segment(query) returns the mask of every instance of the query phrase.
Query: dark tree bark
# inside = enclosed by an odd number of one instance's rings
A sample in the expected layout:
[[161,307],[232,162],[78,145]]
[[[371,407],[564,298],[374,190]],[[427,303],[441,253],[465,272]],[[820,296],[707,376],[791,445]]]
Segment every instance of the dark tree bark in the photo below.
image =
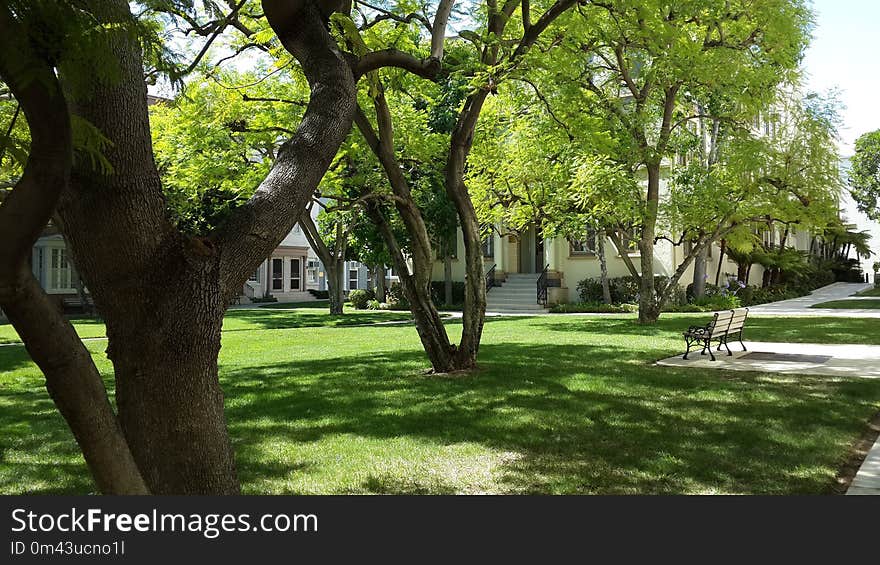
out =
[[426,224],[412,196],[408,182],[403,174],[394,152],[393,131],[389,109],[381,88],[373,101],[377,117],[378,132],[374,130],[366,116],[359,108],[356,112],[354,121],[367,143],[380,162],[389,180],[394,196],[394,204],[410,237],[409,261],[413,267],[411,271],[407,259],[397,241],[387,220],[375,201],[368,203],[365,208],[369,218],[377,227],[390,253],[412,313],[417,331],[435,373],[447,373],[468,368],[456,365],[456,346],[451,343],[441,317],[431,297],[431,282],[433,267],[433,254]]
[[[76,166],[58,204],[64,232],[83,278],[107,324],[108,355],[114,366],[119,420],[124,437],[108,462],[104,442],[90,455],[90,440],[113,441],[114,420],[96,385],[82,390],[54,389],[53,395],[80,443],[102,490],[110,492],[144,492],[143,483],[156,494],[230,494],[239,490],[233,454],[226,428],[217,365],[222,320],[228,299],[239,290],[247,277],[292,229],[350,128],[356,90],[350,65],[327,32],[321,12],[313,1],[264,0],[264,12],[283,45],[298,59],[313,91],[304,117],[294,136],[283,145],[271,170],[250,201],[236,211],[222,231],[205,238],[187,238],[169,223],[151,148],[145,88],[139,43],[124,29],[132,19],[125,0],[93,1],[85,3],[110,38],[107,53],[118,62],[118,75],[109,83],[96,83],[89,96],[72,102],[71,109],[94,125],[113,143],[104,153],[113,168],[109,175],[90,169],[85,162]],[[16,304],[4,306],[23,328],[33,323],[37,310],[16,308],[22,296],[30,298],[33,291],[11,295]],[[71,355],[59,359],[49,355],[42,366],[48,380],[83,356]],[[88,61],[76,60],[65,65],[61,76],[100,76]],[[130,451],[143,479],[138,489],[132,473],[118,479]],[[45,353],[33,331],[21,333],[35,360]],[[54,163],[57,154],[34,145],[34,158]],[[82,382],[97,376],[82,370]],[[57,117],[50,122],[54,126],[69,123]]]
[[[430,296],[430,282],[433,258],[424,223],[394,156],[393,131],[386,101],[380,87],[374,99],[379,133],[373,133],[371,124],[361,112],[354,120],[387,172],[395,197],[395,205],[410,236],[411,242],[413,273],[401,268],[400,259],[392,253],[423,344],[435,371],[444,372],[475,369],[485,315],[486,293],[483,271],[482,241],[475,211],[463,179],[477,121],[486,98],[495,85],[487,84],[466,98],[453,130],[445,170],[445,189],[456,210],[465,245],[465,292],[462,322],[462,336],[458,347],[451,344]],[[554,20],[574,5],[575,0],[558,0],[536,21],[525,30],[506,62],[515,66]],[[358,71],[367,72],[375,68],[374,62],[382,60],[426,78],[434,78],[439,70],[439,64],[434,66],[384,51],[371,54],[369,66],[362,60]],[[513,13],[520,5],[520,1],[509,1],[500,6],[490,3],[488,29],[496,37],[501,37]],[[432,56],[427,62],[439,62],[442,57],[442,41],[438,38],[437,28],[441,13],[448,14],[449,5],[440,4],[432,38]],[[488,67],[500,64],[499,44],[491,44],[481,52],[481,62]],[[374,208],[369,217],[386,224],[379,227],[390,250],[396,243],[379,210]]]
[[111,406],[102,380],[89,353],[70,324],[45,294],[32,274],[28,262],[33,244],[53,214],[60,195],[68,184],[72,160],[71,126],[66,102],[51,64],[32,51],[23,26],[14,20],[5,9],[0,9],[0,76],[9,87],[27,118],[31,139],[29,155],[22,177],[0,206],[0,239],[5,243],[0,249],[0,305],[23,341],[30,356],[43,372],[49,394],[73,433],[100,491],[109,494],[144,494],[148,492]]

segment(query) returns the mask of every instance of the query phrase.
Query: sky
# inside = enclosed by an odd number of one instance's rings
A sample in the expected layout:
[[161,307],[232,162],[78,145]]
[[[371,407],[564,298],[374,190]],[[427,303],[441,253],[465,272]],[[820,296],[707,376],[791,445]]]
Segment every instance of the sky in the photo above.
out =
[[[816,27],[813,33],[813,40],[804,59],[807,87],[811,90],[821,92],[837,88],[845,108],[842,112],[843,127],[840,133],[842,155],[852,156],[855,140],[862,134],[880,128],[880,61],[877,48],[880,42],[880,0],[812,0],[816,15]],[[858,231],[865,230],[872,234],[871,246],[876,255],[862,261],[863,269],[870,272],[871,266],[880,256],[880,224],[871,221],[857,210],[851,198],[844,194],[841,204],[844,219],[855,224]]]
[[880,43],[880,0],[813,0],[813,6],[816,13],[816,27],[813,33],[813,41],[806,54],[804,61],[808,89],[823,92],[833,88],[840,89],[841,100],[846,107],[842,113],[844,124],[841,134],[841,150],[845,156],[852,156],[855,139],[865,132],[880,129],[880,61],[877,48]]

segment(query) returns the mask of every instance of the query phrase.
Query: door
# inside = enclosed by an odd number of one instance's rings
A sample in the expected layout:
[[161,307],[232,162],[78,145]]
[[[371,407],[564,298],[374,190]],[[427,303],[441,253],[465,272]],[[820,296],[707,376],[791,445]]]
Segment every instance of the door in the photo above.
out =
[[297,291],[301,290],[302,268],[301,258],[292,258],[290,261],[290,285],[289,287],[291,291]]
[[544,240],[541,228],[535,228],[534,234],[535,250],[535,268],[534,272],[539,273],[543,272],[545,265]]
[[283,260],[279,258],[274,258],[272,261],[272,287],[271,285],[272,290],[283,291]]

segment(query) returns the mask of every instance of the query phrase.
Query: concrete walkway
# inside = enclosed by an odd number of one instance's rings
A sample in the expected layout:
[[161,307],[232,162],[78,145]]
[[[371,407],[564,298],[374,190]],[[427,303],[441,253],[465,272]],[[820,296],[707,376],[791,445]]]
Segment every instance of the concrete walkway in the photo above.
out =
[[866,299],[870,297],[852,297],[856,293],[873,287],[873,284],[859,283],[834,283],[814,291],[808,296],[750,307],[750,315],[805,316],[848,317],[880,318],[880,310],[872,309],[840,309],[810,308],[813,305],[834,300],[851,299]]
[[730,345],[733,356],[728,356],[726,350],[719,352],[715,351],[716,361],[712,362],[709,355],[700,355],[700,350],[692,350],[688,360],[683,360],[681,354],[656,362],[660,365],[691,368],[765,372],[781,374],[821,375],[843,377],[880,378],[880,345],[843,345],[755,342],[745,341],[748,351],[742,351],[738,342]]
[[880,495],[880,438],[878,438],[868,453],[846,493],[848,495]]

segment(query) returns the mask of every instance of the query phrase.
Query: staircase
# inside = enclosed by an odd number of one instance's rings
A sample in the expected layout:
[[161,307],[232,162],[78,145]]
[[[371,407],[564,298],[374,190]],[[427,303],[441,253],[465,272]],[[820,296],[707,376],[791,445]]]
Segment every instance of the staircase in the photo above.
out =
[[535,273],[532,274],[508,274],[506,282],[501,286],[497,286],[489,290],[487,297],[487,312],[494,313],[533,314],[547,313],[547,309],[541,305],[537,304],[537,281],[540,275]]

